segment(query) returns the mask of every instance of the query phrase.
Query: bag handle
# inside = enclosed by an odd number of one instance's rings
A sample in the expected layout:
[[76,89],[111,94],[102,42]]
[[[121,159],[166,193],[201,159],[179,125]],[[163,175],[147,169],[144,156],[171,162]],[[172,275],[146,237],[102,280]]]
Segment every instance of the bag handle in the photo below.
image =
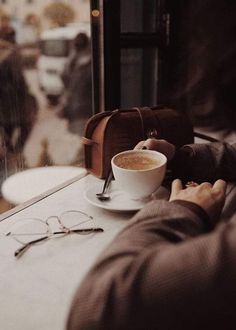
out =
[[144,140],[148,138],[158,138],[161,134],[161,127],[160,123],[154,113],[152,109],[148,107],[134,107],[131,109],[137,110],[139,114],[140,118],[141,127],[142,131],[142,135],[143,139]]
[[94,131],[94,130],[100,121],[105,118],[108,120],[119,112],[119,111],[117,108],[116,110],[103,112],[94,115],[87,121],[85,129],[85,136],[82,137],[82,143],[87,146],[92,146],[90,145],[96,144],[96,142],[92,140],[92,135]]

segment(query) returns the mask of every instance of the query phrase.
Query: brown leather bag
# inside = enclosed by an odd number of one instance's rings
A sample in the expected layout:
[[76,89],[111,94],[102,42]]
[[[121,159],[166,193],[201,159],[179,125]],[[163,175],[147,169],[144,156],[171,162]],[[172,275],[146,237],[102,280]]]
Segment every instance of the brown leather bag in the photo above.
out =
[[85,154],[85,166],[89,172],[100,178],[105,178],[109,171],[111,158],[116,154],[122,151],[132,149],[140,141],[149,137],[153,137],[161,139],[165,139],[178,147],[189,143],[193,143],[194,137],[192,124],[186,116],[180,113],[175,110],[159,106],[150,108],[148,107],[127,109],[125,110],[118,109],[118,110],[102,112],[93,116],[88,120],[85,131],[85,135],[83,139]]

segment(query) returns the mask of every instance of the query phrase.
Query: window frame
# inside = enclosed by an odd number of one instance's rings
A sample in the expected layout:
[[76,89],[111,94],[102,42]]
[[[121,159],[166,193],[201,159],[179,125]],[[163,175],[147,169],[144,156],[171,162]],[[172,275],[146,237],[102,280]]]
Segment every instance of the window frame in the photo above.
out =
[[[165,92],[167,79],[166,72],[167,72],[165,59],[168,58],[168,50],[170,39],[170,16],[167,11],[166,0],[156,0],[156,5],[159,10],[156,15],[157,25],[156,31],[148,33],[136,32],[121,33],[120,28],[121,17],[120,6],[120,0],[113,1],[105,0],[90,0],[91,4],[92,55],[93,59],[93,78],[94,100],[94,113],[120,108],[121,102],[121,79],[120,75],[121,61],[121,53],[122,49],[147,49],[155,48],[159,51],[158,62],[158,83],[156,87],[156,98],[159,104],[163,102],[162,96]],[[147,87],[147,77],[145,74],[145,66],[144,64],[143,81]],[[93,10],[99,11],[99,16],[93,17]],[[145,95],[142,97],[145,99]]]

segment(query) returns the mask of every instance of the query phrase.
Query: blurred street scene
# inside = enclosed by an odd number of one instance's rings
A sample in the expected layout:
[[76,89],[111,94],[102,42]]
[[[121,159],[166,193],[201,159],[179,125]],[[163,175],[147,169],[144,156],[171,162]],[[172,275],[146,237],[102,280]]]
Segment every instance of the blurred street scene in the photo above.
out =
[[58,1],[42,0],[9,0],[1,2],[0,7],[0,166],[1,184],[11,175],[22,170],[41,166],[60,165],[68,165],[83,166],[83,147],[81,141],[86,121],[92,114],[91,54],[90,45],[90,14],[89,1],[85,0]]

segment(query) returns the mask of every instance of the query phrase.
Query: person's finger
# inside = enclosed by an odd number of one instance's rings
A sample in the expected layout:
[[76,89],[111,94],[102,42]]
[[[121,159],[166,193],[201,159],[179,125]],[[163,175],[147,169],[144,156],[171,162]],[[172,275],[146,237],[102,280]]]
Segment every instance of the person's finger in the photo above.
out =
[[160,139],[148,138],[144,143],[144,145],[147,149],[154,150],[158,151],[162,153],[166,156],[168,160],[170,160],[174,157],[175,151],[175,146],[172,144],[166,141],[167,140]]
[[159,150],[158,145],[159,147],[159,140],[155,139],[148,138],[144,143],[144,146],[148,149],[153,150],[157,150],[157,151]]
[[208,182],[204,182],[200,184],[200,187],[204,189],[207,188],[212,188],[212,184]]
[[158,151],[159,144],[159,140],[154,139],[150,139],[150,138],[144,141],[141,141],[136,145],[134,149],[143,149],[156,150]]
[[172,183],[171,194],[176,194],[181,190],[183,189],[183,185],[181,180],[179,179],[175,179]]
[[142,148],[144,145],[145,141],[141,141],[133,148],[136,149],[142,149]]
[[225,195],[227,186],[227,183],[223,180],[220,179],[216,181],[213,186],[212,189],[214,193],[223,193],[221,194]]

